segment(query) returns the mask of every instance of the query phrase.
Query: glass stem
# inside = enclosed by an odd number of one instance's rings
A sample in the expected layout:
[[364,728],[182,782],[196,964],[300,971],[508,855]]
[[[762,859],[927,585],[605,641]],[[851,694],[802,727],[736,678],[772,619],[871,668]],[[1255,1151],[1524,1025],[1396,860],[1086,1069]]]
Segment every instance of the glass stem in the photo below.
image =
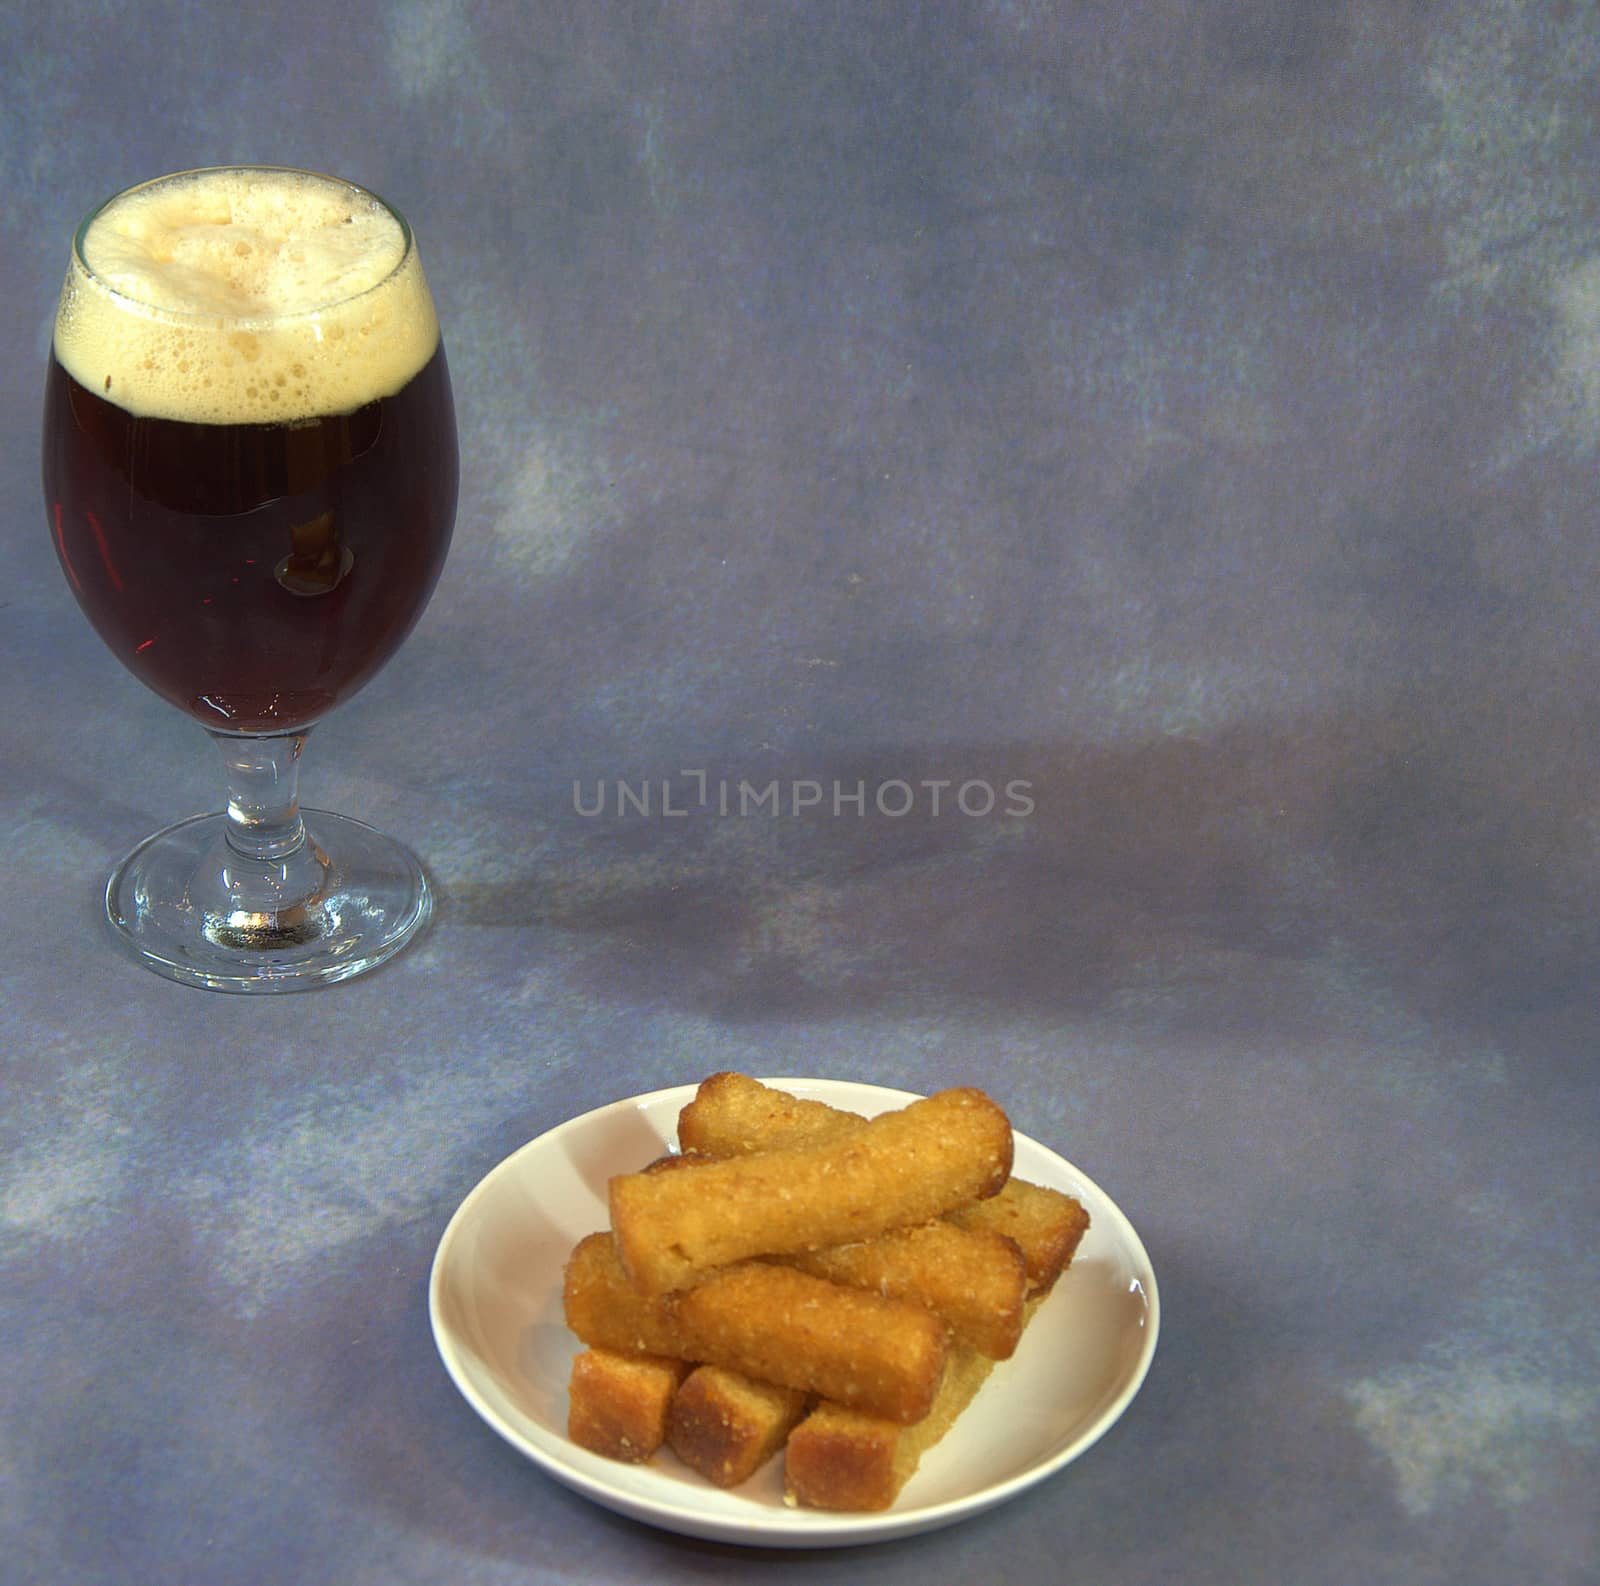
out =
[[237,736],[214,732],[210,733],[223,758],[227,783],[226,840],[229,848],[244,859],[273,864],[295,855],[305,845],[305,832],[299,812],[298,787],[299,763],[307,732],[278,736]]

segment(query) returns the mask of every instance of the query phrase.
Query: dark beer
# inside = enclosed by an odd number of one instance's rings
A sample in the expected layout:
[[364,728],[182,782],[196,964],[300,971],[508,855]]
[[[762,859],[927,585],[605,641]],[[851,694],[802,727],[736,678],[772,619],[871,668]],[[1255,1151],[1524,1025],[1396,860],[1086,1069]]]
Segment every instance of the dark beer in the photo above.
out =
[[217,731],[284,734],[311,724],[368,680],[400,646],[429,600],[451,540],[457,485],[457,452],[449,378],[431,299],[402,221],[359,189],[304,173],[193,172],[120,195],[80,231],[58,316],[44,415],[43,470],[47,513],[62,569],[83,610],[114,653],[154,691]]
[[149,687],[214,730],[281,733],[311,724],[373,676],[405,639],[429,600],[450,543],[457,486],[457,456],[449,378],[441,346],[400,391],[346,413],[283,424],[208,424],[136,416],[79,384],[53,359],[48,375],[44,429],[44,493],[58,556],[78,603],[112,651]]

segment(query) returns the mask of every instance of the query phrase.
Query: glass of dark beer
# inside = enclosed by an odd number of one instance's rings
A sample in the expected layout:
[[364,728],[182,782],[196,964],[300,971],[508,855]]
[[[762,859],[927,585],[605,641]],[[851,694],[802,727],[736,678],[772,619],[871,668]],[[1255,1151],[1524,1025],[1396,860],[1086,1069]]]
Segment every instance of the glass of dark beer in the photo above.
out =
[[416,935],[431,913],[430,889],[416,858],[401,844],[352,818],[298,807],[298,766],[309,729],[378,672],[410,632],[430,598],[451,541],[459,473],[451,387],[432,298],[407,221],[377,196],[335,177],[275,167],[226,167],[179,173],[125,191],[96,208],[77,231],[55,325],[43,425],[43,478],[49,527],[67,584],[102,639],[142,683],[201,723],[222,752],[227,804],[147,838],[113,872],[105,900],[114,935],[146,966],[179,982],[239,992],[303,990],[375,968]]

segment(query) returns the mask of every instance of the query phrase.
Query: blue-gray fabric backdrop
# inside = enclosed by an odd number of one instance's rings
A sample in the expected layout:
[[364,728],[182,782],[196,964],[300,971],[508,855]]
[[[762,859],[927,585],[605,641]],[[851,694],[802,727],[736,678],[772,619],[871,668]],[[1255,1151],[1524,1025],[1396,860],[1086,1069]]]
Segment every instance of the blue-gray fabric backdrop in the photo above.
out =
[[[1077,1466],[1001,1511],[932,1539],[792,1561],[819,1579],[1401,1583],[1595,1580],[1600,962],[1595,485],[1600,416],[1600,10],[1531,0],[635,4],[364,0],[336,8],[69,1],[0,11],[5,533],[0,672],[0,1578],[10,1583],[741,1579],[758,1559],[624,1523],[552,1484],[473,1420],[434,1359],[422,1301],[429,1257],[453,1206],[505,1151],[590,1105],[722,1069],[990,1086],[1022,1127],[1099,1178],[1143,1231],[1164,1287],[1162,1353],[1129,1417]],[[71,226],[107,192],[160,171],[248,158],[335,170],[390,196],[414,221],[446,329],[464,444],[458,537],[434,603],[390,670],[312,736],[304,795],[400,832],[424,855],[442,902],[429,938],[372,979],[294,999],[232,999],[166,985],[118,959],[96,922],[105,872],[136,839],[218,796],[203,736],[123,673],[77,612],[55,562],[36,481],[40,382]]]

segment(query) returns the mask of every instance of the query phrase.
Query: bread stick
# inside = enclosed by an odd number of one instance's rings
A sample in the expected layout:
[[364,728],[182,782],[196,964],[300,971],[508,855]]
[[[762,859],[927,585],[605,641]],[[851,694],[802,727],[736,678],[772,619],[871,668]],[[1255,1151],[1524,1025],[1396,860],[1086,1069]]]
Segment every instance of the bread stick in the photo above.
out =
[[[875,1511],[889,1508],[918,1467],[924,1454],[945,1436],[988,1379],[995,1362],[973,1350],[958,1345],[952,1350],[941,1385],[928,1415],[916,1424],[901,1425],[833,1403],[820,1403],[791,1432],[785,1451],[785,1499],[793,1504],[839,1511]],[[1038,1309],[1037,1299],[1026,1307],[1024,1327]]]
[[1021,1251],[1027,1271],[1028,1295],[1035,1296],[1046,1294],[1069,1264],[1091,1221],[1088,1212],[1075,1198],[1053,1189],[1012,1178],[995,1197],[959,1207],[946,1214],[946,1221],[970,1232],[997,1234],[1010,1238]]
[[[680,1111],[678,1130],[682,1150],[711,1158],[729,1158],[844,1139],[866,1124],[865,1118],[812,1099],[796,1097],[743,1074],[722,1071],[701,1082],[694,1099]],[[1059,1191],[1012,1178],[996,1195],[946,1213],[946,1219],[966,1228],[1000,1233],[1016,1241],[1027,1263],[1029,1293],[1045,1293],[1069,1263],[1089,1223],[1088,1214],[1077,1200]]]
[[625,1354],[603,1349],[587,1349],[574,1357],[569,1384],[568,1435],[577,1445],[608,1457],[633,1462],[645,1461],[661,1447],[667,1436],[669,1411],[677,1390],[690,1370],[690,1363],[653,1355]]
[[968,1201],[995,1194],[1010,1176],[1012,1132],[1005,1113],[978,1089],[956,1087],[879,1116],[838,1139],[710,1163],[691,1172],[636,1172],[610,1180],[610,1219],[629,1278],[646,1294],[661,1294],[690,1284],[709,1270],[753,1256],[817,1250],[925,1221]]
[[676,1358],[695,1358],[685,1335],[665,1306],[641,1295],[628,1280],[616,1254],[612,1233],[603,1230],[582,1239],[569,1257],[564,1274],[564,1310],[567,1327],[586,1345],[622,1352],[658,1354]]
[[815,1100],[795,1096],[738,1072],[716,1072],[701,1082],[694,1098],[680,1111],[678,1123],[679,1144],[683,1153],[699,1152],[712,1157],[733,1157],[781,1148],[824,1143],[841,1138],[866,1124],[866,1118]]
[[808,1409],[809,1397],[804,1391],[770,1384],[721,1367],[702,1364],[692,1372],[673,1398],[667,1421],[667,1443],[683,1462],[720,1487],[731,1487],[745,1481],[780,1450],[789,1432]]
[[1021,1335],[1028,1276],[1025,1260],[1015,1241],[1002,1234],[959,1227],[950,1221],[937,1219],[908,1229],[893,1230],[866,1241],[780,1258],[800,1270],[837,1282],[920,1304],[940,1316],[954,1338],[992,1359],[1008,1359]]
[[654,1354],[725,1366],[766,1381],[807,1391],[904,1423],[925,1416],[937,1389],[947,1350],[947,1334],[938,1319],[921,1307],[848,1288],[781,1266],[753,1260],[715,1272],[694,1288],[667,1297],[647,1298],[629,1281],[610,1234],[599,1233],[582,1240],[568,1261],[563,1292],[567,1326],[587,1346]]
[[[1023,1307],[1030,1285],[1026,1261],[1014,1239],[981,1227],[957,1227],[954,1211],[947,1217],[842,1246],[772,1258],[828,1280],[920,1304],[941,1317],[957,1342],[965,1342],[994,1359],[1008,1358],[1020,1338]],[[694,1152],[656,1158],[642,1172],[686,1171],[715,1159]],[[975,1209],[989,1202],[972,1202]]]
[[842,1511],[878,1511],[889,1507],[917,1467],[924,1453],[941,1439],[986,1381],[995,1362],[971,1349],[955,1350],[929,1415],[913,1425],[901,1425],[833,1403],[820,1404],[789,1434],[784,1463],[786,1501],[803,1506]]

